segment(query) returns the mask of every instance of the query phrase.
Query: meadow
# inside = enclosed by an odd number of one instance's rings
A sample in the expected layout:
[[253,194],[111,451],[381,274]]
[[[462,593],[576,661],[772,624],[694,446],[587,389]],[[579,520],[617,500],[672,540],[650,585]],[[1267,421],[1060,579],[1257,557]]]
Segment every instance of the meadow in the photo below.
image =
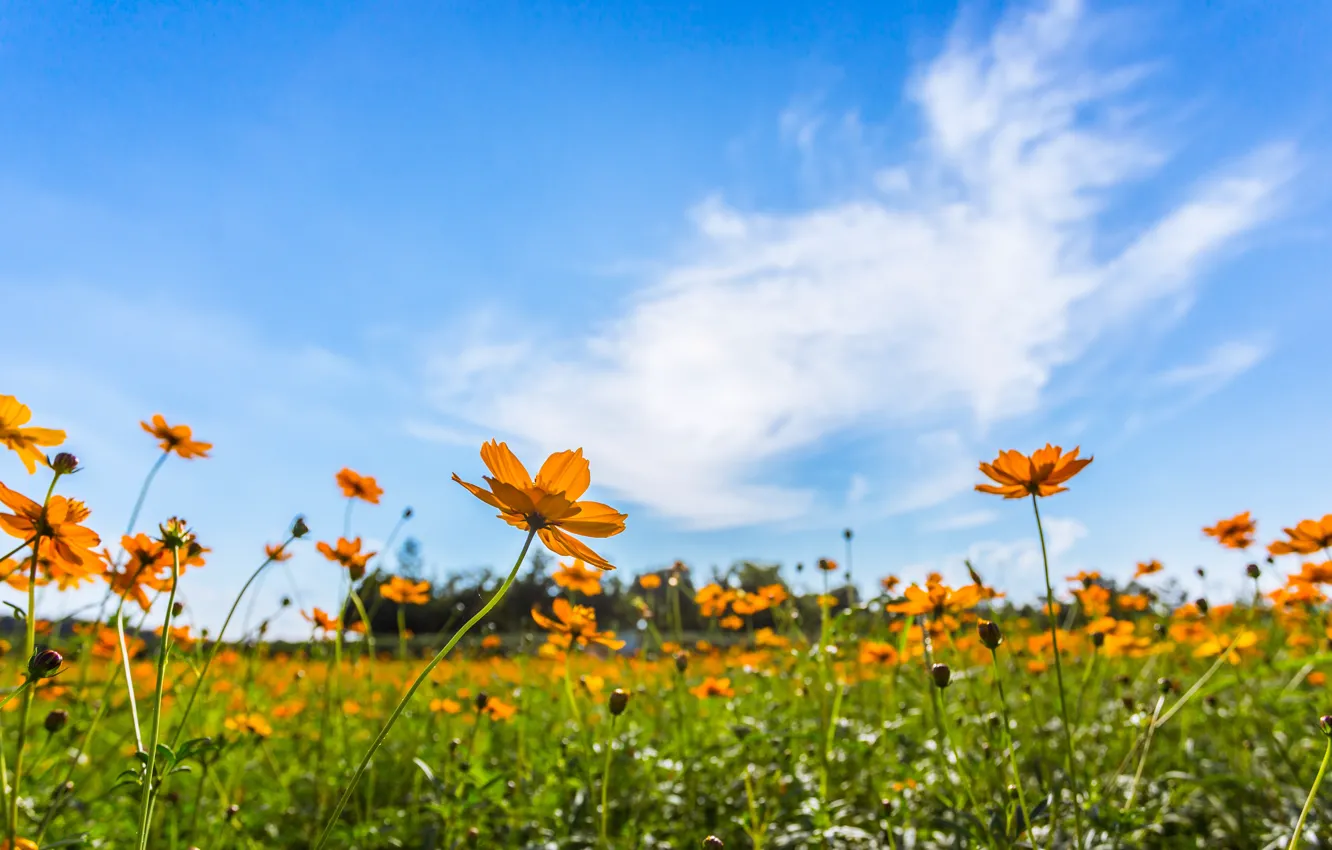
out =
[[[583,498],[594,468],[579,450],[553,454],[531,473],[502,443],[486,443],[479,464],[454,479],[513,528],[512,570],[499,581],[445,592],[414,576],[392,575],[386,553],[369,552],[356,532],[356,505],[384,499],[375,478],[345,469],[329,477],[348,499],[345,526],[330,533],[296,518],[283,541],[255,540],[255,569],[216,635],[180,627],[176,592],[209,564],[208,542],[181,518],[132,516],[124,536],[108,536],[93,507],[60,494],[82,461],[60,449],[65,433],[29,424],[33,413],[12,396],[0,396],[0,440],[23,461],[30,475],[0,487],[0,528],[12,540],[0,576],[28,600],[11,611],[0,712],[0,792],[5,848],[777,848],[1311,848],[1332,846],[1332,803],[1318,793],[1332,748],[1326,587],[1332,580],[1332,515],[1295,522],[1264,544],[1249,513],[1179,533],[1210,535],[1222,562],[1246,573],[1253,594],[1241,600],[1178,597],[1167,591],[1170,569],[1146,560],[1123,586],[1094,572],[1068,576],[1046,558],[1044,599],[1012,600],[978,574],[955,588],[936,575],[881,577],[872,598],[849,587],[832,557],[803,569],[825,592],[801,595],[781,569],[747,569],[705,579],[685,563],[623,577],[592,546],[627,529],[624,512]],[[256,582],[302,546],[313,546],[340,571],[347,602],[336,611],[304,610],[308,641],[270,641],[262,627],[242,631],[237,614]],[[1041,503],[1074,486],[1092,458],[1049,445],[1028,455],[1007,450],[977,469],[977,489],[1028,515],[1044,549]],[[163,463],[209,463],[210,445],[158,415],[144,422],[146,468],[139,505]],[[52,620],[60,592],[85,584],[106,588],[96,618]],[[549,575],[533,557],[537,540],[560,561]],[[435,608],[449,615],[428,633],[417,628]]]

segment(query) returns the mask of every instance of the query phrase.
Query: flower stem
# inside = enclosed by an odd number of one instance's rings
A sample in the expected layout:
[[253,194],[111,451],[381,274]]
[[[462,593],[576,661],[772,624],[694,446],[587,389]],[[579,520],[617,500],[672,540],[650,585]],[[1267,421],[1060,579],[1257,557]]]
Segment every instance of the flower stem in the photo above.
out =
[[327,844],[338,821],[356,786],[368,767],[370,762],[418,689],[453,647],[498,604],[513,583],[537,530],[531,529],[511,570],[504,582],[482,609],[463,625],[421,671],[396,706],[383,727],[372,742],[345,788],[313,850],[322,850]]
[[1298,848],[1306,819],[1311,809],[1332,757],[1332,737],[1329,737],[1327,747],[1319,769],[1302,810],[1287,850],[1294,850]]
[[997,650],[991,648],[991,655],[995,679],[995,683],[998,693],[1004,725],[1004,736],[1014,783],[1017,790],[1018,802],[1020,807],[1021,829],[1018,833],[1019,837],[1022,831],[1028,831],[1031,827],[1029,820],[1030,812],[1025,801],[1025,796],[1022,779],[1017,764],[1008,709],[1002,679],[1001,669],[997,660]]
[[155,789],[154,780],[158,742],[160,737],[165,678],[171,643],[171,625],[180,572],[180,547],[172,545],[172,577],[158,655],[151,731],[147,746],[147,764],[144,778],[140,809],[140,819],[138,839],[139,850],[147,850],[151,811]]
[[[1066,748],[1068,779],[1073,798],[1076,847],[1082,847],[1082,834],[1081,811],[1075,774],[1075,762],[1073,741],[1062,670],[1061,655],[1058,642],[1058,625],[1054,607],[1055,603],[1051,580],[1047,546],[1040,515],[1037,496],[1033,493],[1031,498],[1036,521],[1041,548],[1047,597],[1047,608],[1059,695],[1059,702]],[[1054,830],[1050,832],[1053,840]]]
[[602,846],[609,847],[608,836],[608,792],[613,752],[615,724],[618,717],[612,713],[609,728],[601,785],[601,810],[599,835]]

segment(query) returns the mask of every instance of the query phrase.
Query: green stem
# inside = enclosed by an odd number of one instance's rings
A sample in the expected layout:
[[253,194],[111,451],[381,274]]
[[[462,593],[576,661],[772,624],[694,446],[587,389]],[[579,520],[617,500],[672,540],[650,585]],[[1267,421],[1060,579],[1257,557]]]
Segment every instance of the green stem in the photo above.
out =
[[[1059,700],[1066,750],[1068,780],[1072,794],[1075,823],[1075,846],[1079,847],[1083,846],[1081,814],[1075,771],[1075,760],[1072,733],[1067,704],[1057,632],[1058,626],[1055,610],[1054,592],[1051,581],[1047,546],[1040,515],[1037,496],[1033,493],[1031,498],[1039,535],[1044,571],[1044,576],[1047,594],[1047,608],[1059,693]],[[1051,830],[1052,842],[1055,830]]]
[[1158,700],[1154,708],[1152,719],[1148,727],[1139,761],[1123,811],[1131,809],[1135,801],[1137,791],[1145,766],[1155,731],[1158,726],[1158,718],[1165,699],[1163,694]]
[[[270,564],[274,563],[274,559],[270,557],[265,560],[250,576],[234,600],[222,625],[215,637],[196,680],[194,688],[181,715],[171,743],[173,749],[177,746],[186,728],[187,722],[211,665],[222,647],[225,633],[242,599],[250,587]],[[295,537],[291,536],[283,543],[283,548],[291,544]]]
[[1031,827],[1029,820],[1030,812],[1025,801],[1025,796],[1022,779],[1017,764],[1014,745],[1011,733],[1011,725],[1002,678],[1001,669],[997,660],[997,649],[991,649],[991,656],[1004,726],[1005,744],[1007,748],[1014,784],[1017,790],[1021,816],[1021,823],[1025,831],[1029,831]]
[[1298,848],[1306,819],[1311,809],[1332,757],[1332,737],[1329,737],[1327,747],[1319,769],[1302,810],[1287,850],[1294,850]]
[[165,678],[171,643],[171,625],[180,572],[180,546],[172,546],[172,577],[158,655],[155,690],[153,704],[153,717],[147,751],[147,764],[143,782],[143,791],[141,799],[138,844],[139,850],[147,850],[152,804],[155,791],[155,774],[158,742],[160,738]]
[[157,459],[147,475],[141,487],[126,527],[126,535],[133,534],[133,530],[144,503],[152,482],[170,454],[170,450],[165,450]]
[[343,811],[360,779],[364,774],[374,754],[378,750],[416,692],[432,672],[457,643],[498,604],[513,583],[521,566],[536,532],[534,527],[529,532],[519,555],[505,581],[481,610],[464,624],[422,670],[396,706],[383,727],[372,742],[344,790],[313,850],[321,850],[326,846]]
[[612,713],[606,744],[606,753],[604,762],[601,786],[601,808],[599,837],[602,845],[609,848],[608,835],[608,792],[614,742],[614,733],[617,716]]

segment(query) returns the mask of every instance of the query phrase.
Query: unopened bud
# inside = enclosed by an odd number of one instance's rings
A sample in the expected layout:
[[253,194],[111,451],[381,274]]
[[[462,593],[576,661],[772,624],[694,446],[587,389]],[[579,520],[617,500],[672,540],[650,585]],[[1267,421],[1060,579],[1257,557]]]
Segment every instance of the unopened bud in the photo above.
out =
[[609,711],[614,716],[620,716],[625,710],[629,700],[629,695],[626,691],[617,688],[610,695],[608,702]]
[[724,847],[722,840],[714,835],[709,835],[702,843],[703,850],[722,850]]
[[1325,715],[1320,718],[1319,723],[1320,729],[1325,736],[1332,737],[1332,715]]
[[1206,598],[1200,598],[1195,601],[1195,605],[1200,613],[1205,616],[1210,611],[1210,606]]
[[240,807],[236,804],[232,804],[227,807],[225,814],[225,819],[229,821],[237,815]]
[[1246,568],[1246,573],[1250,579],[1256,580],[1260,578],[1261,574],[1261,570],[1257,563],[1249,563]]
[[1174,690],[1175,686],[1173,682],[1168,678],[1160,678],[1158,681],[1158,687],[1162,695],[1168,694]]
[[404,520],[411,519],[414,513],[413,507],[407,506],[402,513],[402,517]]
[[674,658],[675,666],[678,672],[683,674],[687,670],[688,664],[688,657],[683,651],[675,654]]
[[281,600],[281,607],[285,608],[290,606],[292,603],[292,599],[288,596],[284,596]]
[[948,687],[951,681],[951,671],[947,664],[937,663],[932,666],[931,671],[931,676],[936,686],[941,689]]
[[489,698],[485,692],[481,692],[476,695],[475,702],[476,710],[479,712],[484,710],[488,704]]
[[475,846],[479,840],[480,830],[476,827],[470,827],[467,832],[466,837],[469,845]]
[[845,540],[851,540],[853,536],[853,532],[851,528],[846,528],[843,533]]
[[180,602],[175,602],[172,607],[172,613],[173,617],[180,617],[184,609],[184,604]]
[[173,517],[159,526],[161,542],[169,549],[186,549],[194,539],[192,531],[188,527],[187,523],[183,518]]
[[67,452],[60,452],[50,459],[49,463],[53,471],[60,475],[71,474],[79,470],[79,460],[74,454]]
[[1199,578],[1205,578],[1206,574],[1205,567],[1200,566],[1195,569],[1195,572]]
[[290,532],[292,537],[297,538],[302,538],[309,533],[309,528],[303,516],[297,516],[293,522]]
[[993,651],[1003,642],[1003,636],[1002,632],[996,623],[983,619],[977,623],[977,633],[982,644],[989,649]]
[[27,675],[30,680],[37,680],[52,677],[59,671],[64,661],[62,654],[55,649],[46,649],[34,654],[29,661]]
[[47,732],[53,734],[61,730],[67,724],[69,716],[67,711],[62,709],[56,709],[49,712],[44,721],[44,727]]
[[1091,637],[1093,646],[1100,649],[1105,643],[1105,634],[1102,632],[1094,632]]

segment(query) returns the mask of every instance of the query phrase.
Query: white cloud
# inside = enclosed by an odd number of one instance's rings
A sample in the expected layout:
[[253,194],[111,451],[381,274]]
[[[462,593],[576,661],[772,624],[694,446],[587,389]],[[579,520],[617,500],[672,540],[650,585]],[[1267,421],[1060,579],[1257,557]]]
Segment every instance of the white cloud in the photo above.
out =
[[1176,389],[1184,388],[1194,394],[1201,392],[1210,394],[1253,367],[1267,355],[1267,346],[1254,342],[1232,341],[1215,346],[1201,362],[1176,367],[1158,375],[1157,382],[1164,387]]
[[[1010,582],[1020,585],[1024,579],[1042,575],[1043,561],[1038,537],[1033,537],[1012,541],[983,541],[969,546],[967,557],[990,585],[1002,587],[1010,586]],[[1053,582],[1059,585],[1064,576],[1076,573],[1081,567],[1074,561],[1064,559],[1086,535],[1088,531],[1084,524],[1073,518],[1043,517],[1042,524],[1044,529]]]
[[924,530],[935,532],[962,530],[979,527],[990,524],[998,518],[998,514],[994,511],[988,510],[980,510],[959,514],[951,515],[925,525]]
[[[1123,122],[1140,68],[1098,71],[1086,65],[1088,21],[1077,2],[1058,0],[1043,10],[1009,15],[984,42],[954,37],[940,56],[918,72],[909,92],[925,124],[913,159],[867,170],[862,195],[789,215],[737,210],[714,196],[693,210],[699,244],[595,333],[559,354],[533,359],[520,343],[496,347],[481,342],[436,360],[433,396],[447,410],[546,449],[586,445],[596,480],[618,495],[697,528],[792,520],[819,506],[815,491],[789,484],[774,466],[817,448],[829,435],[892,429],[951,434],[951,452],[940,452],[943,474],[925,474],[915,487],[872,486],[875,492],[898,492],[887,510],[911,510],[944,500],[972,483],[966,433],[1036,410],[1055,369],[1076,360],[1099,338],[1167,298],[1184,303],[1205,260],[1271,215],[1278,191],[1292,172],[1290,151],[1272,147],[1209,179],[1162,216],[1140,223],[1128,243],[1106,253],[1104,219],[1116,190],[1161,168],[1166,157]],[[782,118],[785,135],[804,153],[817,152],[822,121],[794,110]]]

